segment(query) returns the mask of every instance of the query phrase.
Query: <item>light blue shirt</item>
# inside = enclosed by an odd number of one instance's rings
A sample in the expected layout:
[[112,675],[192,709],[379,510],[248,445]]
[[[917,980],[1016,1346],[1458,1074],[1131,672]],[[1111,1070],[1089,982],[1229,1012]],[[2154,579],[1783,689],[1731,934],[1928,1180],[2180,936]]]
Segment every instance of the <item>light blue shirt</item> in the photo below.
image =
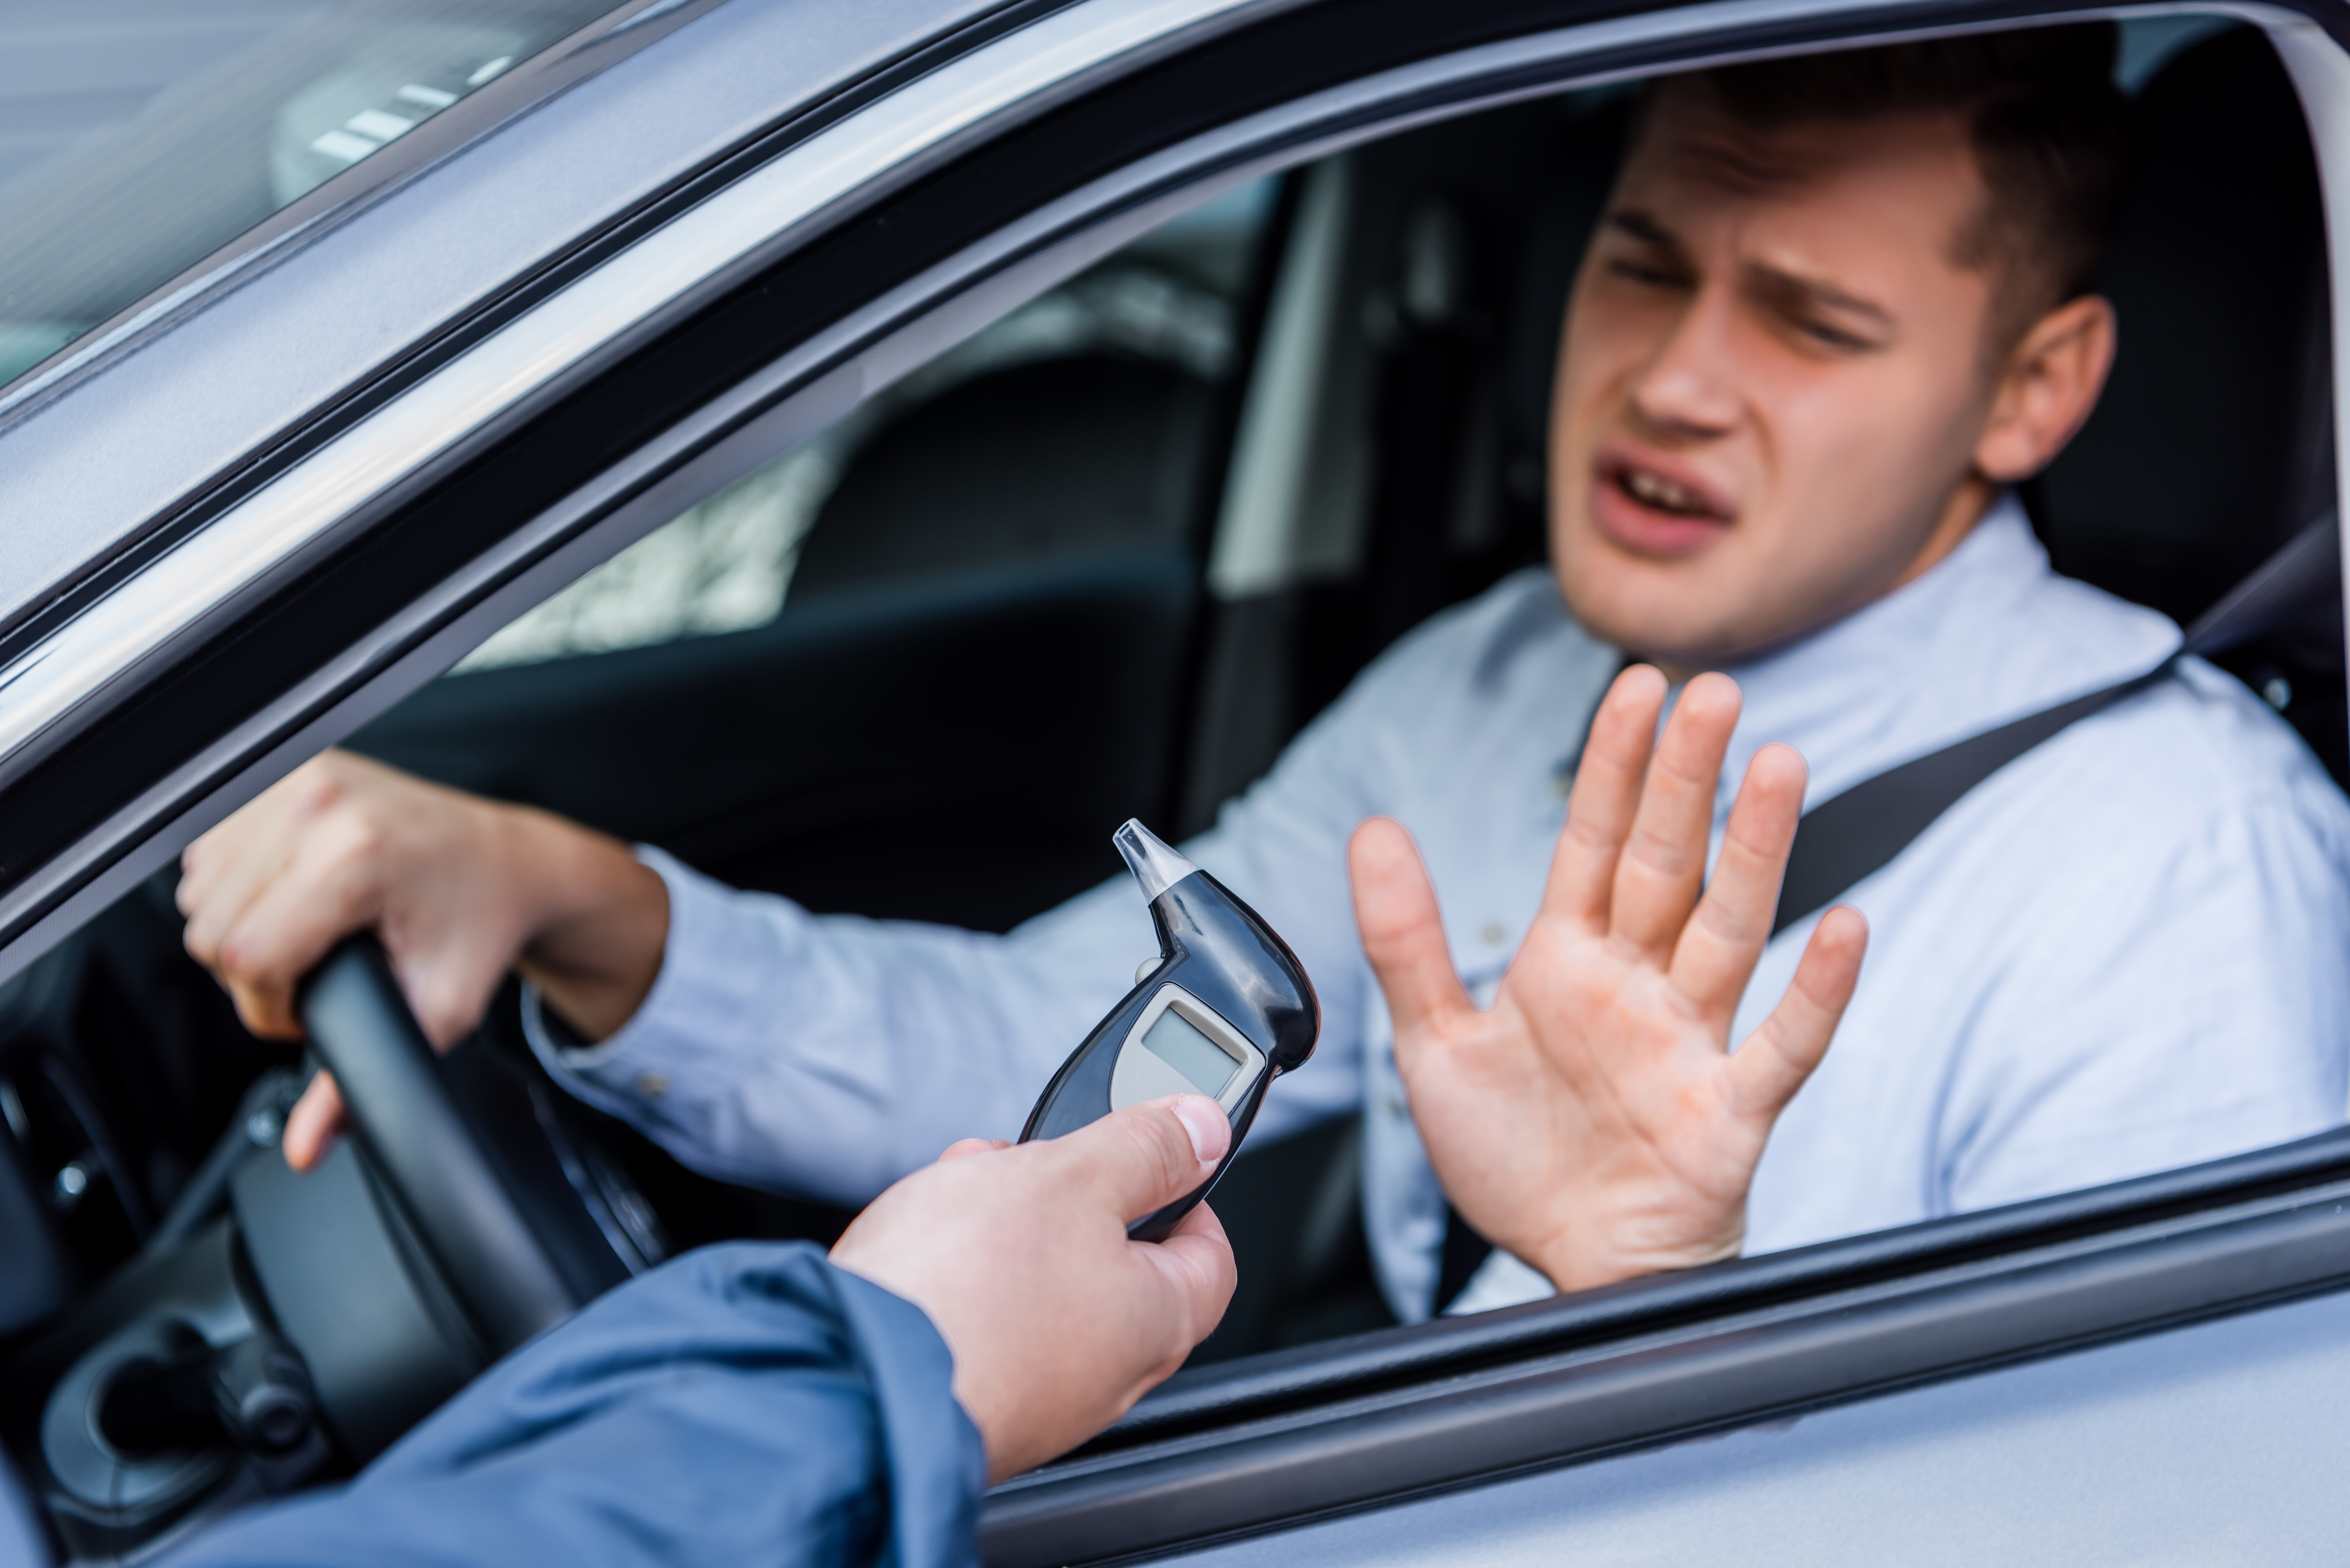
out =
[[[1782,1117],[1750,1199],[1748,1250],[1773,1250],[2125,1178],[2285,1140],[2339,1123],[2350,1085],[2350,806],[2292,731],[2232,678],[2190,658],[2177,676],[2074,726],[1974,789],[1892,864],[1851,890],[1873,933],[1857,994],[1825,1063]],[[1156,945],[1143,901],[1122,877],[1000,936],[806,912],[782,898],[732,892],[649,850],[671,895],[664,967],[639,1014],[598,1046],[559,1051],[530,1015],[534,1044],[573,1092],[636,1123],[689,1163],[722,1177],[855,1204],[964,1136],[1014,1137],[1051,1071],[1123,993]],[[1528,570],[1420,628],[1377,660],[1186,853],[1251,902],[1293,946],[1313,976],[1326,1015],[1315,1057],[1270,1089],[1255,1140],[1350,1113],[1364,1116],[1366,1219],[1383,1291],[1406,1321],[1429,1314],[1445,1207],[1408,1113],[1385,1008],[1354,929],[1344,847],[1365,816],[1393,815],[1415,834],[1438,890],[1455,963],[1474,994],[1489,997],[1537,908],[1583,727],[1619,657],[1567,618],[1550,576]],[[2019,505],[2007,500],[1932,571],[1822,632],[1731,670],[1746,697],[1717,805],[1716,838],[1746,761],[1769,740],[1793,743],[1812,765],[1807,805],[1948,743],[2156,667],[2180,643],[2168,618],[2053,574]],[[1742,1040],[1783,993],[1811,927],[1802,921],[1769,945],[1731,1035]],[[1488,1307],[1546,1290],[1531,1270],[1497,1255],[1461,1303]]]

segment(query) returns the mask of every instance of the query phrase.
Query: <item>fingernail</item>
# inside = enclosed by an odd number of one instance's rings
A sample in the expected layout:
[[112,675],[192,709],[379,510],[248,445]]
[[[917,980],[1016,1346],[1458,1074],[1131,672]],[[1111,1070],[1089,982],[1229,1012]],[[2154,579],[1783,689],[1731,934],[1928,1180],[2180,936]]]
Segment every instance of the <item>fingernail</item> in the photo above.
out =
[[1229,1123],[1218,1103],[1203,1096],[1186,1096],[1174,1100],[1170,1108],[1188,1134],[1197,1158],[1203,1164],[1220,1161],[1229,1146],[1231,1134]]

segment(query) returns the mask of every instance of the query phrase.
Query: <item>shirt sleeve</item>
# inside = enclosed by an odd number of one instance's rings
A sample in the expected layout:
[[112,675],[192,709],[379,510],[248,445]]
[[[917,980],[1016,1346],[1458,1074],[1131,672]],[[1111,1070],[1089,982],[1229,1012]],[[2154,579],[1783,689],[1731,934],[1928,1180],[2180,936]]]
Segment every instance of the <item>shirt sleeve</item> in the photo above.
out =
[[2337,803],[2299,799],[2290,787],[2223,811],[2156,856],[2106,857],[2099,874],[2053,877],[2041,888],[2010,950],[2011,963],[1955,1065],[1941,1137],[1945,1202],[1950,1210],[1971,1210],[2120,1179],[2270,1146],[2340,1125],[2350,1089],[2350,977],[2334,949],[2350,919]]
[[[687,1163],[720,1178],[853,1206],[964,1137],[1015,1137],[1050,1075],[1131,985],[1138,965],[1159,951],[1146,905],[1122,876],[1000,936],[911,922],[811,914],[785,898],[730,890],[650,848],[639,852],[667,883],[672,911],[661,972],[636,1016],[594,1047],[566,1049],[529,996],[524,1023],[536,1052],[570,1092],[635,1124]],[[1345,861],[1347,839],[1365,814],[1362,759],[1391,721],[1358,689],[1306,729],[1263,782],[1225,808],[1213,830],[1185,845],[1185,853],[1251,903],[1291,944],[1313,978],[1325,1015],[1316,1057],[1270,1091],[1253,1137],[1264,1141],[1353,1108],[1361,1091],[1355,1054],[1366,969],[1353,922]]]
[[231,1519],[166,1560],[168,1568],[311,1568],[319,1563],[463,1568],[527,1563],[727,1568],[755,1562],[797,1568],[935,1568],[976,1563],[975,1521],[987,1466],[980,1436],[951,1395],[951,1355],[926,1316],[913,1305],[828,1263],[813,1245],[740,1244],[701,1250],[606,1296],[494,1367],[347,1486]]

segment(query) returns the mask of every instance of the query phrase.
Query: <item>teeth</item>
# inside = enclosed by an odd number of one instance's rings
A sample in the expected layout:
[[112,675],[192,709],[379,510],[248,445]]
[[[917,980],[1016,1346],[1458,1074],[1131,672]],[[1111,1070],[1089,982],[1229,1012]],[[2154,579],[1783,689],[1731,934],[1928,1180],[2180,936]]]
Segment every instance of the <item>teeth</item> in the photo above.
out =
[[1695,513],[1703,509],[1697,495],[1686,488],[1645,471],[1627,470],[1623,481],[1624,486],[1636,499],[1659,509],[1680,513]]

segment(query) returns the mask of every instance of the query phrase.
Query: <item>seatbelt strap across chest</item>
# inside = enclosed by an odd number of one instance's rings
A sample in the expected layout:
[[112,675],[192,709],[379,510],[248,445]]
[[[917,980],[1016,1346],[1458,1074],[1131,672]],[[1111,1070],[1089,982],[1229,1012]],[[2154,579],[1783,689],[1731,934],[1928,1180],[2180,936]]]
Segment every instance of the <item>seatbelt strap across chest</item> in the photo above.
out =
[[1803,815],[1784,876],[1772,935],[1823,909],[1894,858],[1968,792],[2002,767],[2079,722],[2174,673],[2186,654],[2217,654],[2307,612],[2312,606],[2337,601],[2340,589],[2339,529],[2331,512],[2315,518],[2195,621],[2178,653],[2144,673],[1976,735],[1863,781]]
[[1772,936],[1828,906],[1861,881],[1893,860],[1957,801],[1998,770],[2077,722],[2170,675],[2176,668],[2175,657],[2147,672],[1977,734],[1866,779],[1803,814],[1784,874]]

